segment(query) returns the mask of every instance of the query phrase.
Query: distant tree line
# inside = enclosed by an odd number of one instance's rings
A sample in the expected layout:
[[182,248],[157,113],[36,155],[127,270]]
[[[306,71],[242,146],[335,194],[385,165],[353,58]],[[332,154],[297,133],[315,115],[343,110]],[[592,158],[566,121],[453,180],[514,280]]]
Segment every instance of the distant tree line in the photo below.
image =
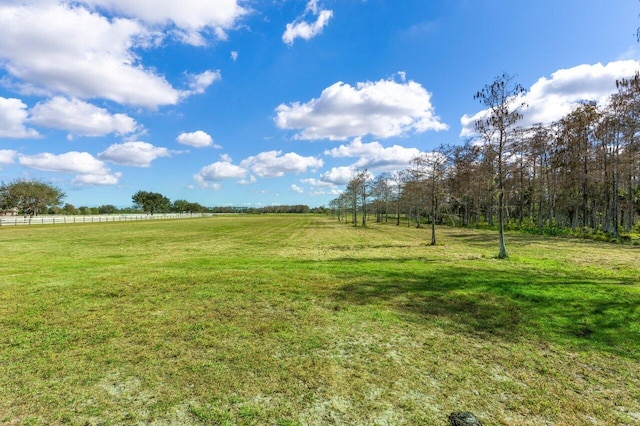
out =
[[124,208],[119,208],[110,204],[106,204],[95,207],[82,206],[77,207],[69,203],[62,203],[66,194],[55,185],[38,180],[31,180],[19,179],[8,183],[0,182],[0,214],[16,214],[32,216],[46,214],[69,215],[92,215],[146,213],[150,214],[161,213],[236,213],[253,214],[276,213],[325,213],[325,207],[310,208],[306,205],[283,205],[259,207],[234,207],[230,206],[218,207],[206,207],[198,203],[181,199],[172,201],[167,197],[159,193],[147,191],[138,191],[132,196],[133,206]]
[[372,176],[365,169],[355,173],[340,196],[329,203],[330,210],[341,220],[365,226],[367,216],[374,216],[377,221],[388,221],[391,216],[398,226],[402,217],[407,224],[440,223],[463,226],[487,226],[525,229],[530,232],[552,234],[591,234],[613,239],[624,239],[624,234],[640,231],[637,224],[640,213],[640,77],[637,73],[633,78],[617,81],[617,91],[604,103],[582,102],[562,119],[547,125],[537,124],[526,128],[516,125],[521,117],[521,87],[512,83],[509,75],[502,75],[475,96],[488,110],[487,116],[476,123],[477,138],[458,146],[444,146],[415,158],[407,169]]
[[254,214],[277,213],[325,213],[324,207],[311,208],[306,205],[278,205],[259,207],[235,207],[231,206],[219,207],[205,207],[197,203],[193,203],[183,200],[179,200],[172,202],[162,194],[144,191],[138,191],[132,198],[136,208],[151,214],[158,212],[202,213],[233,213]]
[[232,213],[255,214],[283,214],[300,213],[325,214],[328,209],[323,206],[310,208],[308,205],[274,205],[273,206],[255,207],[250,207],[246,206],[238,207],[230,206],[214,207],[210,208],[212,213]]

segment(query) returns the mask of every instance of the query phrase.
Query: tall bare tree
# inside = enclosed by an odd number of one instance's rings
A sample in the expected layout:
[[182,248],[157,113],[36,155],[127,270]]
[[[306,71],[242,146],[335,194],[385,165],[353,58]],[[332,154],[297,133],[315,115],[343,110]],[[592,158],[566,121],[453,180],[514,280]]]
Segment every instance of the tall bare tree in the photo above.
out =
[[404,197],[413,213],[416,223],[416,228],[421,228],[421,221],[423,208],[425,208],[429,199],[428,188],[429,165],[423,154],[411,159],[410,166],[407,170],[408,179],[405,183],[403,193]]
[[612,103],[620,103],[619,113],[621,122],[621,129],[623,133],[623,145],[621,151],[621,166],[624,173],[624,192],[626,201],[624,223],[625,230],[630,231],[634,224],[634,203],[640,202],[640,79],[640,73],[636,72],[633,78],[617,80],[618,93],[613,96]]
[[402,194],[404,185],[407,179],[408,174],[406,170],[400,170],[392,173],[391,176],[391,180],[394,185],[394,195],[396,207],[396,226],[400,226],[400,222],[402,199]]
[[436,245],[436,229],[435,225],[438,218],[438,212],[440,203],[442,198],[443,186],[448,159],[446,155],[445,148],[441,146],[438,150],[427,153],[424,153],[412,160],[412,163],[416,164],[415,169],[423,172],[422,180],[425,181],[428,193],[430,209],[431,233],[431,245]]
[[492,149],[496,155],[495,175],[497,182],[498,216],[499,250],[498,258],[508,258],[504,237],[504,202],[505,160],[508,144],[518,121],[522,119],[521,111],[525,104],[520,97],[526,92],[522,86],[513,82],[513,77],[507,74],[496,77],[493,83],[485,86],[473,97],[488,109],[485,117],[476,121],[475,126],[476,131],[481,135],[486,145]]
[[392,192],[390,182],[391,177],[389,173],[383,172],[376,176],[371,185],[371,195],[375,198],[374,202],[377,222],[382,222],[384,216],[384,221],[388,222],[388,216],[389,204],[392,196]]
[[480,151],[476,145],[466,142],[465,145],[452,147],[450,151],[451,161],[448,174],[449,184],[449,188],[453,213],[461,217],[462,226],[469,226],[472,219],[477,222],[476,215],[471,216],[473,212],[477,212],[478,205],[475,201],[477,197],[475,189],[477,185],[477,178],[476,174]]
[[362,209],[362,227],[366,227],[367,221],[367,199],[369,195],[370,189],[371,176],[369,174],[367,169],[358,172],[355,178],[356,182],[358,195],[360,196]]
[[344,194],[343,194],[348,201],[352,216],[352,225],[357,227],[357,218],[358,198],[359,183],[356,177],[353,177],[347,184],[346,189]]

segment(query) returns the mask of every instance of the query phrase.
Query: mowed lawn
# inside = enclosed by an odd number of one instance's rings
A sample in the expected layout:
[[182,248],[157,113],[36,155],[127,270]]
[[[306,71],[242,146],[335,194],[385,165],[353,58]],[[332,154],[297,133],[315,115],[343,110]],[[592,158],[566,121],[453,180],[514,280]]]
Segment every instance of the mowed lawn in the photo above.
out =
[[640,246],[625,246],[581,240],[506,234],[510,259],[497,260],[497,234],[482,230],[438,228],[439,245],[428,246],[429,230],[373,223],[367,229],[355,228],[321,216],[221,216],[206,219],[0,228],[0,424],[108,424],[391,425],[445,425],[451,411],[472,411],[486,425],[639,425],[640,417]]

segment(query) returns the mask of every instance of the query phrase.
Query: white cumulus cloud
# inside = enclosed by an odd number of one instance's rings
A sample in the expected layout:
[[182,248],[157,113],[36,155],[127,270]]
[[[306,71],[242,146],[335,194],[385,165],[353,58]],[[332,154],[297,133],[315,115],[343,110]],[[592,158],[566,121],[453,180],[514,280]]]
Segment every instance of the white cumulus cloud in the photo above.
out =
[[290,187],[291,191],[301,194],[305,193],[304,192],[304,189],[295,184],[292,184]]
[[6,70],[14,85],[29,94],[57,94],[84,99],[103,98],[122,104],[153,108],[163,105],[174,105],[184,96],[161,76],[142,66],[133,50],[136,47],[148,47],[157,35],[136,20],[123,18],[108,18],[81,6],[54,2],[43,2],[14,5],[0,4],[0,65]]
[[202,147],[213,146],[216,148],[222,148],[218,145],[215,145],[212,137],[204,131],[199,130],[194,132],[186,132],[182,133],[177,137],[176,141],[181,144],[190,146],[195,147]]
[[339,195],[343,192],[342,187],[334,184],[330,182],[319,179],[313,178],[308,178],[304,179],[301,179],[300,182],[311,187],[310,195],[314,196],[327,195]]
[[79,152],[73,151],[57,155],[50,153],[42,153],[29,156],[25,155],[20,156],[18,160],[20,164],[26,167],[42,171],[69,173],[77,173],[84,174],[89,173],[104,172],[107,170],[103,162],[97,159],[87,152]]
[[338,82],[323,90],[319,98],[303,103],[296,102],[289,105],[282,104],[276,108],[276,125],[283,129],[303,129],[294,138],[308,140],[320,139],[344,140],[350,137],[369,135],[380,138],[405,135],[411,132],[421,133],[430,130],[441,131],[449,128],[435,114],[431,101],[431,94],[418,83],[411,81],[397,82],[390,79],[373,82],[358,83],[355,87],[342,82]]
[[296,38],[301,38],[305,40],[308,40],[320,34],[324,28],[329,22],[333,15],[333,11],[329,10],[322,10],[317,15],[315,22],[309,22],[299,19],[286,25],[286,29],[282,37],[283,42],[289,46],[293,45]]
[[243,179],[248,175],[248,170],[242,167],[233,164],[227,161],[220,161],[208,165],[202,168],[193,178],[203,187],[205,188],[220,189],[220,182],[227,179]]
[[[285,31],[282,37],[283,42],[289,46],[293,45],[296,38],[301,38],[305,40],[308,40],[320,34],[333,15],[333,11],[329,10],[320,9],[318,5],[318,0],[309,0],[306,6],[304,14],[298,17],[292,22],[287,24]],[[305,19],[308,15],[317,16],[315,22],[309,22]]]
[[114,185],[118,184],[119,180],[123,174],[119,172],[111,174],[86,174],[78,175],[71,180],[72,184],[77,185],[97,186]]
[[238,0],[192,0],[170,1],[146,0],[84,0],[83,3],[99,7],[134,18],[155,26],[173,24],[177,29],[176,35],[184,42],[195,45],[203,45],[207,44],[205,37],[210,34],[221,40],[226,39],[226,31],[233,29],[237,24],[238,20],[248,13],[248,10],[241,6]]
[[28,117],[27,105],[20,100],[20,99],[0,97],[0,137],[5,138],[35,138],[39,136],[38,131],[26,127],[25,123]]
[[104,151],[97,155],[99,159],[122,165],[138,167],[149,167],[152,161],[158,158],[171,156],[171,151],[166,148],[158,147],[146,142],[135,141],[118,144],[113,144]]
[[[226,39],[226,31],[236,28],[239,20],[249,12],[235,0],[186,0],[178,2],[151,0],[32,0],[28,1],[6,0],[0,3],[0,69],[4,70],[3,85],[24,94],[51,97],[58,96],[85,101],[93,99],[104,99],[125,105],[155,108],[166,105],[175,105],[192,95],[201,94],[212,84],[221,78],[220,70],[207,70],[199,74],[186,73],[187,80],[183,87],[176,88],[154,68],[145,66],[138,51],[158,48],[168,37],[177,36],[178,40],[189,44],[206,45],[208,39]],[[21,133],[15,129],[10,137],[29,137],[26,129]],[[92,136],[93,130],[78,130]],[[117,126],[127,126],[121,122]],[[79,123],[66,123],[75,126]]]
[[203,94],[210,85],[222,78],[219,70],[211,71],[213,70],[208,70],[200,74],[193,75],[189,75],[189,86],[190,90],[183,92],[186,96],[194,94]]
[[347,166],[341,166],[339,167],[334,167],[328,171],[324,173],[322,173],[320,179],[321,181],[335,185],[345,185],[354,177],[355,169],[351,167]]
[[293,152],[287,153],[283,155],[281,151],[268,151],[249,157],[241,162],[240,166],[246,169],[249,169],[259,177],[280,177],[287,173],[299,173],[307,171],[309,169],[316,169],[323,166],[323,160],[313,157],[305,157]]
[[55,97],[47,101],[39,103],[30,110],[30,122],[37,125],[67,131],[78,136],[102,136],[112,133],[124,135],[137,131],[138,125],[134,119],[125,114],[111,114],[107,110],[77,99],[70,99],[63,97]]
[[13,150],[0,149],[0,164],[10,164],[14,163],[16,158],[18,154],[17,151]]
[[77,174],[72,182],[75,184],[98,185],[108,185],[117,184],[121,174],[117,173],[112,174],[102,161],[97,159],[87,152],[79,152],[73,151],[57,155],[50,153],[42,153],[30,156],[24,155],[18,156],[18,161],[22,166],[36,170],[61,173],[66,173]]
[[[548,124],[562,118],[570,112],[582,101],[591,101],[604,102],[609,96],[617,91],[616,80],[632,77],[640,68],[638,62],[634,60],[613,61],[605,65],[599,63],[591,65],[581,65],[566,69],[561,69],[551,74],[550,78],[542,77],[534,84],[521,99],[528,105],[523,111],[524,118],[519,124],[526,126],[537,123]],[[475,134],[474,124],[479,119],[486,116],[488,110],[482,110],[472,115],[464,115],[461,119],[462,129],[460,137],[466,137]]]
[[218,189],[222,180],[234,179],[240,184],[250,184],[256,182],[256,177],[280,177],[289,173],[301,173],[311,169],[316,169],[323,166],[323,160],[313,157],[305,157],[293,152],[284,154],[280,151],[270,151],[260,153],[255,156],[250,156],[243,160],[237,165],[233,164],[231,158],[225,154],[221,155],[221,160],[204,167],[193,177],[203,187]]
[[416,148],[409,148],[398,145],[394,145],[390,147],[385,147],[378,142],[363,143],[361,138],[355,138],[350,144],[341,146],[325,151],[325,155],[336,158],[343,157],[360,157],[352,167],[353,169],[368,169],[382,171],[391,171],[405,168],[410,164],[411,160],[417,157],[421,154],[420,150]]

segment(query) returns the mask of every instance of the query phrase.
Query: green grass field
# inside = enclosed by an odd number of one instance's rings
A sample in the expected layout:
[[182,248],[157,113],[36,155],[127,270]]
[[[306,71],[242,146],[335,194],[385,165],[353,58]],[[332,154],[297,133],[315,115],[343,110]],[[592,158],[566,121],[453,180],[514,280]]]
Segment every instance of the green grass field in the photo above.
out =
[[439,228],[439,245],[428,246],[429,230],[373,224],[368,229],[354,228],[321,216],[244,216],[170,221],[0,228],[0,424],[76,424],[105,425],[127,424],[372,425],[446,425],[450,411],[472,411],[487,425],[640,425],[640,247],[507,233],[509,260],[497,260],[497,236],[491,231]]

